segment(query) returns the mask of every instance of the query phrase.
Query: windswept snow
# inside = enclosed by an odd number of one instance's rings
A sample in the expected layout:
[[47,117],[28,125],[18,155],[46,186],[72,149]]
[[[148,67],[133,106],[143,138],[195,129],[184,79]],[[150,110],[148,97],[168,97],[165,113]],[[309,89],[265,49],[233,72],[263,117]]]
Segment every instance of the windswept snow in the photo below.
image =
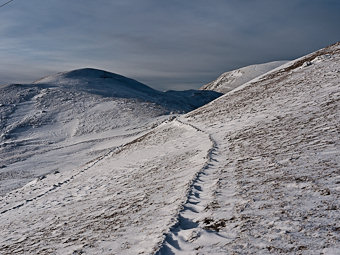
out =
[[[5,103],[0,109],[2,116],[2,125],[0,141],[0,156],[1,160],[0,179],[0,194],[23,185],[29,180],[42,175],[56,171],[68,171],[101,154],[106,150],[132,140],[141,133],[153,128],[153,123],[157,124],[167,117],[161,117],[166,111],[156,104],[119,98],[111,99],[76,91],[64,91],[53,87],[40,90],[36,89],[24,99]],[[26,94],[25,89],[21,87],[22,94]],[[4,99],[10,94],[4,93]]]
[[238,69],[221,74],[217,79],[201,87],[202,90],[211,90],[219,92],[224,93],[224,94],[238,87],[239,86],[248,82],[255,78],[260,76],[288,62],[286,61],[276,61],[262,64],[257,64],[248,66]]
[[[86,137],[91,140],[100,135],[102,143],[92,143],[98,149],[95,154],[87,154],[88,162],[72,167],[66,171],[56,171],[39,177],[22,187],[2,196],[0,201],[0,253],[11,254],[262,254],[340,254],[340,248],[340,136],[340,104],[340,43],[331,46],[284,65],[185,115],[155,119],[153,115],[121,127],[113,128],[105,109],[111,109],[110,104],[119,104],[94,93],[92,97],[101,97],[103,101],[97,101],[90,107],[85,106],[88,100],[66,103],[57,115],[67,127],[58,133],[59,128],[55,129],[55,137],[60,137],[58,144],[66,144],[73,139],[79,139],[81,145]],[[50,87],[46,81],[31,91],[17,90],[14,94],[20,93],[22,100],[15,97],[16,102],[6,102],[2,113],[11,125],[5,139],[19,138],[20,132],[31,132],[30,137],[36,134],[24,123],[35,123],[36,118],[49,120],[48,110],[45,117],[36,114],[36,104],[47,93],[60,93],[56,87]],[[123,136],[131,139],[117,142],[110,135],[111,130],[122,130]],[[101,113],[107,121],[97,127],[91,116]],[[58,109],[58,96],[53,100],[42,100],[50,109]],[[130,104],[131,109],[141,106],[129,100],[121,105]],[[76,115],[74,111],[84,114],[82,119],[67,117]],[[81,111],[82,107],[94,112]],[[110,139],[102,138],[106,133]],[[153,102],[154,106],[165,107]]]

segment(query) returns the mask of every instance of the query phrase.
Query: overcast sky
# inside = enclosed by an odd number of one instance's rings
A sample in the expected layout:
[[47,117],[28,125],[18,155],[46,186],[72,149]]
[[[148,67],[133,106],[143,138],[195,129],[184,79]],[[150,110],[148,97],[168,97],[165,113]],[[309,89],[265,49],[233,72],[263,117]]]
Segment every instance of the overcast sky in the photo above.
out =
[[[30,82],[39,78],[56,72],[88,67],[103,69],[136,79],[156,89],[180,89],[197,88],[214,79],[221,73],[247,65],[278,60],[293,59],[340,40],[340,0],[171,0],[165,1],[157,0],[16,0],[0,9],[0,83],[18,82]],[[1,5],[8,0],[0,0]]]

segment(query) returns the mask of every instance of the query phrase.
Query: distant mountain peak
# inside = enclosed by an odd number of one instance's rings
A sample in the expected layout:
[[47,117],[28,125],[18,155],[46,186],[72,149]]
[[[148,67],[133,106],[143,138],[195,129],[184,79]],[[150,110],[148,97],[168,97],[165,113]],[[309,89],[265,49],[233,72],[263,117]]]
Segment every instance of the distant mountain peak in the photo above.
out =
[[34,82],[34,84],[49,83],[62,83],[63,78],[64,79],[84,80],[88,80],[99,81],[96,79],[111,79],[120,80],[125,82],[127,81],[142,84],[140,85],[146,86],[146,85],[139,82],[130,78],[114,73],[98,69],[92,68],[80,68],[82,69],[77,69],[69,71],[63,72],[62,72],[44,77]]
[[73,89],[78,91],[82,91],[107,97],[137,98],[144,99],[147,97],[154,96],[160,93],[159,91],[155,90],[148,86],[133,79],[114,73],[102,70],[91,68],[83,68],[65,72],[61,72],[53,75],[47,76],[34,82],[34,84],[62,87],[68,89]]
[[109,78],[127,78],[123,76],[113,73],[106,71],[93,68],[80,68],[82,69],[78,69],[62,73],[65,78]]

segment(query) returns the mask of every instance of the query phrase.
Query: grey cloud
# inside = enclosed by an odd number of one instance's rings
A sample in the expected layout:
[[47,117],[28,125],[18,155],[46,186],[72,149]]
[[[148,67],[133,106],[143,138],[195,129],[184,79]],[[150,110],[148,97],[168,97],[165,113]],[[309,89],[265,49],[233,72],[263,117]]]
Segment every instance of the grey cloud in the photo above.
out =
[[87,66],[105,69],[140,80],[156,88],[163,89],[196,88],[213,79],[223,72],[246,65],[270,61],[295,58],[339,40],[338,28],[340,24],[338,16],[340,9],[340,1],[330,0],[298,0],[292,1],[276,0],[232,0],[228,1],[216,0],[209,1],[199,0],[178,1],[134,0],[117,1],[101,0],[95,1],[83,0],[72,1],[62,0],[56,1],[36,0],[34,1],[16,1],[5,9],[0,10],[0,39],[0,81],[16,81],[43,74]]

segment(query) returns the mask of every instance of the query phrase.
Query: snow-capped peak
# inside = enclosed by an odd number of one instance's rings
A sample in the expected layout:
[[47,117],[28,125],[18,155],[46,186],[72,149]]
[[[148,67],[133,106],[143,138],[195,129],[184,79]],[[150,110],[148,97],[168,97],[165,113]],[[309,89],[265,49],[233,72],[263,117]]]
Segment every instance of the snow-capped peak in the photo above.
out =
[[132,79],[125,77],[121,75],[101,70],[90,68],[83,68],[57,74],[45,77],[33,83],[36,84],[41,84],[53,86],[57,86],[71,89],[75,89],[105,96],[124,97],[132,98],[136,97],[142,99],[146,96],[153,96],[158,95],[161,93],[144,84]]

